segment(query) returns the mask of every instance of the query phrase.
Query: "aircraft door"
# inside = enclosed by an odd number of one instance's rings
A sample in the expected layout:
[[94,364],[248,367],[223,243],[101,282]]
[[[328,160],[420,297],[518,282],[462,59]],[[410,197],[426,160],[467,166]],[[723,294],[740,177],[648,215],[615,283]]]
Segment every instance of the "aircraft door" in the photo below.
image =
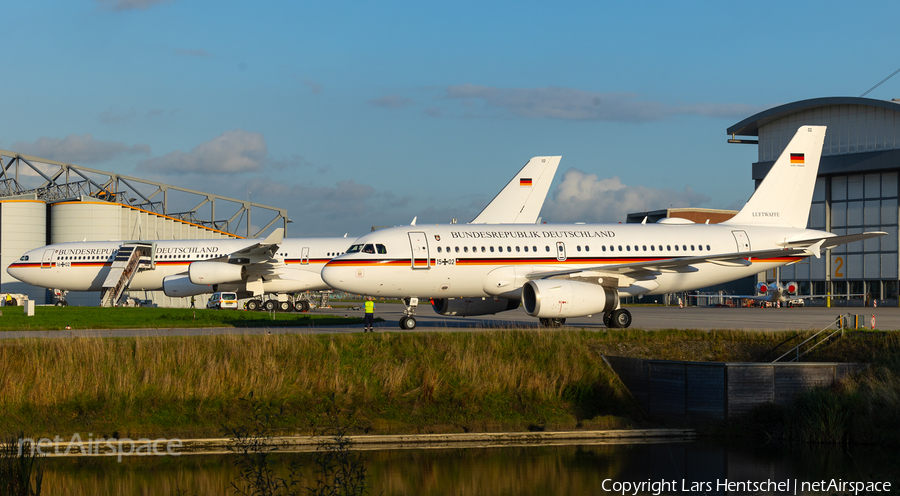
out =
[[558,261],[565,261],[567,257],[566,254],[564,242],[557,242],[557,257]]
[[424,232],[408,232],[408,234],[411,250],[411,269],[426,269],[430,268],[430,262],[427,238]]
[[309,247],[303,247],[301,251],[301,265],[308,265],[309,263],[309,251],[310,251]]
[[749,239],[745,231],[741,230],[732,231],[732,232],[736,242],[737,248],[738,253],[746,252],[751,250]]
[[41,264],[41,268],[49,268],[53,265],[51,264],[56,261],[56,250],[45,250],[42,259]]

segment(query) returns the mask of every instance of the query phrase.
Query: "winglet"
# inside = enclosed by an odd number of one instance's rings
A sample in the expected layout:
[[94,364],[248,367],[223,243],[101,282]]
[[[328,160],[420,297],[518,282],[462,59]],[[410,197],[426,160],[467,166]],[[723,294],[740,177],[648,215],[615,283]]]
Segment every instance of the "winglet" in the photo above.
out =
[[277,228],[267,237],[260,243],[263,245],[281,244],[283,240],[284,234],[284,228]]
[[821,258],[821,252],[822,246],[825,240],[826,239],[822,239],[817,242],[806,249],[806,253],[817,258]]

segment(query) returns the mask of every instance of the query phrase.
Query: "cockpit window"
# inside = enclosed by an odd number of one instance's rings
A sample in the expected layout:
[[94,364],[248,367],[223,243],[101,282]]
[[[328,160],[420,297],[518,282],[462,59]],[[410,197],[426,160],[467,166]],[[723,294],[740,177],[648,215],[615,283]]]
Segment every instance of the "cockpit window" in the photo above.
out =
[[376,244],[376,249],[378,254],[387,254],[387,252],[386,247],[382,244]]
[[358,252],[363,248],[363,244],[355,244],[357,245],[353,245],[345,252],[348,253],[354,253]]
[[367,244],[363,247],[362,251],[363,253],[367,253],[374,254],[375,252],[374,246],[371,244]]
[[20,261],[27,261],[29,260],[29,256],[27,255],[23,255],[20,259]]

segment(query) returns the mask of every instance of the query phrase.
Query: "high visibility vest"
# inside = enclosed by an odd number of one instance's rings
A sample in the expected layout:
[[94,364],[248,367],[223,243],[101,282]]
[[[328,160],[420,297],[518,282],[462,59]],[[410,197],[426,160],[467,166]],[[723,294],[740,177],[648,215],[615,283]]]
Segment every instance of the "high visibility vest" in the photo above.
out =
[[366,301],[365,304],[365,313],[374,313],[374,302],[372,301]]

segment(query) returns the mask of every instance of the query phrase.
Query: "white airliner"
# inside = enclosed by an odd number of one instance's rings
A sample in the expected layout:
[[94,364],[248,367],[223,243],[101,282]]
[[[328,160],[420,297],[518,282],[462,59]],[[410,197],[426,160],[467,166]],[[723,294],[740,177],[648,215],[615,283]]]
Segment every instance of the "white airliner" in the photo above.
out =
[[[73,242],[50,245],[29,251],[8,267],[7,272],[20,281],[37,286],[69,291],[113,291],[113,300],[125,289],[155,291],[163,290],[167,296],[182,297],[223,291],[236,292],[240,298],[254,297],[247,304],[248,309],[255,310],[259,308],[289,310],[287,302],[263,301],[259,298],[266,293],[290,293],[330,289],[321,278],[321,271],[327,261],[344,252],[352,242],[352,238],[283,238],[284,229],[277,229],[265,239],[116,241]],[[562,157],[533,157],[473,221],[482,224],[510,222],[535,223]],[[297,302],[297,310],[308,310],[308,302]],[[373,255],[385,249],[379,245],[372,247]],[[133,250],[142,252],[143,256],[132,255]]]
[[[330,261],[321,273],[326,284],[337,289],[374,296],[433,298],[435,310],[442,311],[448,299],[481,297],[485,299],[456,315],[485,315],[516,308],[520,299],[526,312],[546,326],[562,325],[566,318],[602,314],[607,327],[628,327],[632,320],[629,311],[620,307],[620,296],[649,295],[691,290],[745,277],[810,256],[819,257],[822,249],[887,234],[876,232],[842,236],[806,228],[826,127],[805,125],[799,129],[758,189],[735,217],[723,223],[698,225],[682,219],[664,219],[653,225],[638,224],[492,225],[403,226],[372,232],[358,239],[344,254]],[[414,328],[415,298],[400,321],[400,328]],[[371,253],[371,246],[384,247],[383,253]]]

